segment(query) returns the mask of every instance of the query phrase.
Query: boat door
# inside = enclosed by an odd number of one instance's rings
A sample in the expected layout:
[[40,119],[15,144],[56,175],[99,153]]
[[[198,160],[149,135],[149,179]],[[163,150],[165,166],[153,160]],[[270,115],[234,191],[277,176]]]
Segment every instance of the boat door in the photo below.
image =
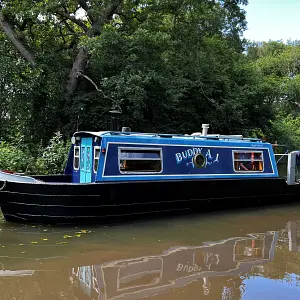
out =
[[92,138],[82,138],[81,141],[81,149],[80,178],[80,183],[90,183],[92,178]]

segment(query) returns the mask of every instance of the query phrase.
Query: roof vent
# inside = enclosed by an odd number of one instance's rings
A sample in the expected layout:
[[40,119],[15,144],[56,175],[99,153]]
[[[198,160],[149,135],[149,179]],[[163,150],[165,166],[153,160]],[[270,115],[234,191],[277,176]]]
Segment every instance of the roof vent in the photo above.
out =
[[196,133],[192,133],[191,136],[201,136],[201,132],[194,132]]
[[122,132],[131,132],[131,128],[129,127],[122,127]]

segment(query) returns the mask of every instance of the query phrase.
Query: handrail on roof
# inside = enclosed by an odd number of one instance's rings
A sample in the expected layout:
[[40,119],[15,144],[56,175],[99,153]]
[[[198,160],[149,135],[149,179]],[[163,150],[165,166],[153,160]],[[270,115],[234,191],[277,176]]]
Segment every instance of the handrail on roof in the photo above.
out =
[[91,132],[87,131],[79,131],[81,132],[76,132],[72,135],[75,136],[84,133],[96,136],[118,135],[129,136],[144,136],[159,137],[166,138],[179,137],[193,139],[217,140],[240,140],[254,142],[265,142],[260,139],[256,138],[244,138],[237,135],[230,135],[210,134],[205,136],[199,135],[177,134],[152,133],[132,132],[110,131]]
[[214,135],[200,136],[202,135],[195,136],[184,134],[169,134],[151,133],[131,132],[110,131],[109,131],[104,134],[104,135],[108,134],[115,135],[122,135],[143,136],[164,137],[164,138],[171,137],[181,137],[195,139],[217,140],[239,140],[257,142],[263,142],[261,139],[257,138],[243,138],[236,136],[224,135],[220,135],[218,134]]

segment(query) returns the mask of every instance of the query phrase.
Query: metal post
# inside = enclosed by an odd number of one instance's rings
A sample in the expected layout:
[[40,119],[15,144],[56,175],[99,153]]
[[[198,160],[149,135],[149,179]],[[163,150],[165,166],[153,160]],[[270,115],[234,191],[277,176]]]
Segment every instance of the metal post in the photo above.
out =
[[296,226],[296,222],[289,221],[287,224],[288,229],[289,247],[289,251],[293,251],[293,252],[297,251],[297,235]]
[[297,152],[292,152],[288,154],[288,158],[287,173],[287,184],[290,185],[295,185],[296,183],[296,158]]

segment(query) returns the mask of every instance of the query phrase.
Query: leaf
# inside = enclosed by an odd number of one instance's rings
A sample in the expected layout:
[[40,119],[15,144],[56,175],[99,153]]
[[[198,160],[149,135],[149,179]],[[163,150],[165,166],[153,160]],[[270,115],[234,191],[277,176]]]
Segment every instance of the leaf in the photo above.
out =
[[63,238],[65,239],[72,238],[72,236],[68,235],[64,235]]
[[67,244],[67,242],[57,242],[56,244],[58,245]]

